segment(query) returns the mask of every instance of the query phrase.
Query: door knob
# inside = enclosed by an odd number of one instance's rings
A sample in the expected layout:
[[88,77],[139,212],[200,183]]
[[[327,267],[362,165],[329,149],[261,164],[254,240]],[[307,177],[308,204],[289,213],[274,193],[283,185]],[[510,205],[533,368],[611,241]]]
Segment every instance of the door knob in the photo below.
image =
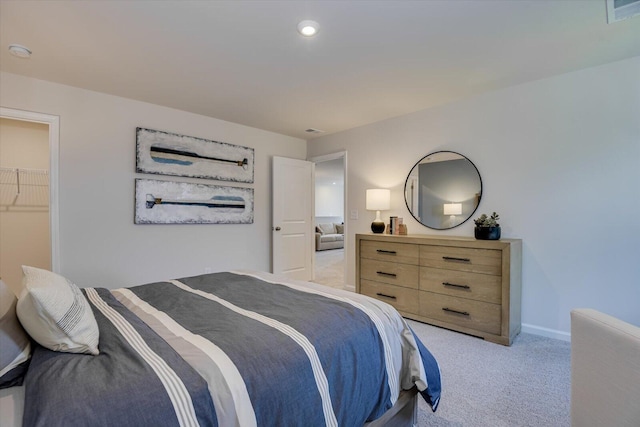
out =
[[277,226],[276,228],[275,226],[275,231],[280,231],[281,229],[281,227]]

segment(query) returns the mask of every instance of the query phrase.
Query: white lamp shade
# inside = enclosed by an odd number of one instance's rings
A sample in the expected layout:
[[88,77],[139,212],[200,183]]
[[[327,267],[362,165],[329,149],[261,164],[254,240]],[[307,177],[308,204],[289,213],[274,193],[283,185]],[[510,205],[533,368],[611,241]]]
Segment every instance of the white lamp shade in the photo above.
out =
[[366,192],[366,210],[390,210],[390,189],[367,189]]
[[461,215],[462,213],[462,204],[460,203],[445,203],[444,206],[444,215]]

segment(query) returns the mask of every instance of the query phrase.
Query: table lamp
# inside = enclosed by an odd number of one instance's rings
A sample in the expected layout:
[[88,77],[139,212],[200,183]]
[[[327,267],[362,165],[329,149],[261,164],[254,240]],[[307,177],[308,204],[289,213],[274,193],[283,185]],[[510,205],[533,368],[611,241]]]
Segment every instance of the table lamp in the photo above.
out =
[[366,189],[366,210],[376,210],[376,217],[371,226],[372,233],[383,233],[385,229],[385,223],[380,219],[380,210],[390,210],[390,189]]

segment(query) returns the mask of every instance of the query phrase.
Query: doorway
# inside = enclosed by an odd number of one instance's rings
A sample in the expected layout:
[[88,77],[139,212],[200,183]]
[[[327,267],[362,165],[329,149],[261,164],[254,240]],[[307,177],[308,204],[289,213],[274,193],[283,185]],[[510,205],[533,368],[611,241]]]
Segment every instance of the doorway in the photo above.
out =
[[22,274],[21,265],[28,265],[59,272],[58,232],[57,221],[57,173],[58,117],[5,108],[0,108],[0,278],[17,294],[21,288]]
[[345,215],[346,197],[346,151],[312,158],[311,161],[315,163],[314,184],[315,191],[314,242],[314,282],[341,289],[345,289],[347,239]]

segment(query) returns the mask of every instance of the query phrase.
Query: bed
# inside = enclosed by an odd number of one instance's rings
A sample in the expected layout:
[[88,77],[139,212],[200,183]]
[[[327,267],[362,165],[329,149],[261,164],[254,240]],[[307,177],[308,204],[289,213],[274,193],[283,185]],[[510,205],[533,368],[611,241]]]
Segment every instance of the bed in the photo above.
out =
[[2,425],[19,425],[30,426],[116,425],[123,426],[301,426],[414,425],[418,395],[436,411],[440,397],[440,374],[437,362],[393,307],[362,295],[254,271],[236,271],[215,273],[119,289],[86,288],[76,291],[73,303],[87,304],[97,327],[78,331],[89,341],[80,344],[80,353],[69,352],[76,343],[47,342],[47,337],[36,339],[38,332],[30,322],[37,316],[25,309],[29,298],[20,296],[17,306],[19,320],[32,338],[30,356],[23,385],[2,389]]

